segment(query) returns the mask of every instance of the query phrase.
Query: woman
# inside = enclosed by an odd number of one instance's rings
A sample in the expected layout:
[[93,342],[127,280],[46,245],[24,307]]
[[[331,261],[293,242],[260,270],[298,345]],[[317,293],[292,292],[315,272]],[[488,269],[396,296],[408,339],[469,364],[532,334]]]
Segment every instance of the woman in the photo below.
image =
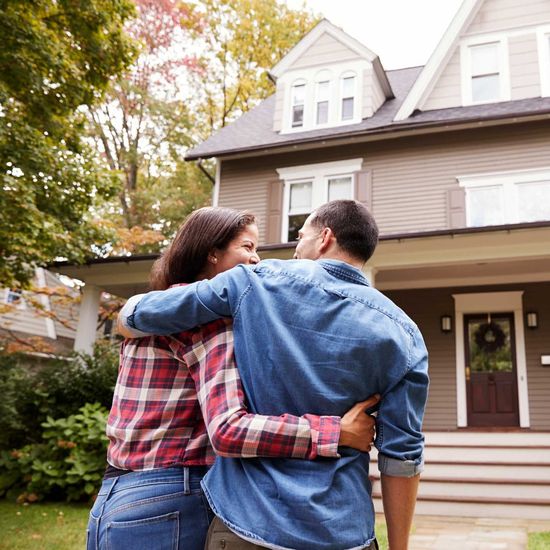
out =
[[[372,441],[373,421],[363,413],[365,405],[359,404],[341,419],[314,415],[273,417],[248,414],[244,404],[244,396],[233,356],[231,320],[221,320],[169,337],[150,336],[126,341],[122,345],[120,368],[107,428],[110,441],[107,457],[109,465],[98,497],[91,511],[87,537],[87,549],[165,549],[198,550],[203,548],[212,513],[200,488],[200,481],[215,458],[209,437],[217,453],[226,456],[281,456],[310,459],[320,456],[337,457],[337,444],[368,450]],[[260,260],[256,252],[258,232],[254,216],[224,208],[203,208],[191,214],[179,230],[171,245],[152,268],[151,287],[158,289],[211,277],[238,264],[255,264]]]

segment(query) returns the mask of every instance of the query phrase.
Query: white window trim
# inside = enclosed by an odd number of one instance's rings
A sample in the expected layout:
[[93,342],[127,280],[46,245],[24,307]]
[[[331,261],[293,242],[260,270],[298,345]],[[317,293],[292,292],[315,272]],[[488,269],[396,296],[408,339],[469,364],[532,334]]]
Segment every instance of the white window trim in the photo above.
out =
[[[333,83],[333,78],[329,78],[327,79],[319,79],[315,81],[315,89],[314,112],[313,114],[314,118],[314,123],[316,128],[322,128],[330,126],[331,116],[331,112],[333,109],[332,93]],[[328,82],[328,98],[325,100],[328,102],[327,117],[327,123],[317,123],[317,108],[320,101],[319,94],[319,84],[322,82]]]
[[456,359],[457,409],[457,427],[467,427],[467,406],[466,375],[465,371],[466,361],[464,345],[464,332],[463,327],[464,315],[476,313],[492,313],[512,311],[514,315],[514,321],[516,352],[516,366],[518,393],[518,401],[520,428],[530,428],[530,422],[527,377],[525,340],[523,317],[523,305],[522,300],[523,290],[513,292],[503,292],[460,294],[453,295],[455,303],[455,331]]
[[[511,100],[511,90],[509,60],[508,37],[506,34],[492,34],[488,35],[476,36],[462,41],[460,45],[461,81],[462,104],[465,106],[499,102]],[[500,92],[499,97],[492,100],[473,101],[472,97],[471,74],[472,73],[470,47],[475,46],[480,46],[489,43],[498,43],[499,57]]]
[[542,168],[514,171],[497,172],[485,174],[467,175],[457,177],[459,185],[466,189],[466,223],[467,227],[471,227],[471,213],[468,207],[468,189],[474,188],[493,187],[503,187],[504,224],[513,223],[520,223],[516,206],[517,202],[516,198],[517,184],[528,183],[539,181],[550,181],[550,167]]
[[[338,84],[339,90],[338,113],[338,121],[350,124],[357,120],[357,109],[358,87],[358,76],[355,72],[351,71],[347,71],[340,75]],[[353,105],[354,109],[352,118],[347,120],[342,120],[343,112],[343,108],[344,90],[343,92],[344,84],[344,79],[354,77],[354,86],[353,99],[354,101]]]
[[[290,187],[292,183],[312,182],[312,208],[314,209],[322,204],[326,201],[329,179],[335,177],[353,176],[354,172],[360,171],[362,167],[363,158],[356,158],[347,160],[331,162],[279,168],[277,170],[280,179],[284,180],[283,209],[281,236],[281,242],[287,242],[290,193]],[[352,196],[354,195],[353,180],[352,178]]]
[[[334,65],[327,65],[321,69],[318,67],[306,68],[289,72],[281,78],[281,90],[285,90],[281,134],[302,132],[317,129],[345,126],[361,122],[363,109],[363,96],[362,92],[364,84],[363,80],[365,71],[372,68],[372,63],[365,60],[356,60]],[[317,92],[316,88],[320,73],[330,74],[329,85],[330,89],[328,122],[324,124],[316,124],[316,106]],[[341,79],[345,74],[355,75],[354,119],[341,121]],[[292,90],[293,86],[305,81],[306,86],[305,90],[304,123],[301,127],[292,127]]]
[[[302,78],[298,78],[291,84],[289,97],[288,122],[289,127],[294,131],[303,131],[306,121],[306,113],[308,97],[308,81]],[[293,126],[293,117],[294,109],[293,109],[295,105],[293,100],[294,94],[294,88],[299,86],[304,86],[304,92],[303,115],[302,124],[299,126]]]
[[538,57],[541,89],[541,96],[544,97],[550,96],[550,24],[537,28]]

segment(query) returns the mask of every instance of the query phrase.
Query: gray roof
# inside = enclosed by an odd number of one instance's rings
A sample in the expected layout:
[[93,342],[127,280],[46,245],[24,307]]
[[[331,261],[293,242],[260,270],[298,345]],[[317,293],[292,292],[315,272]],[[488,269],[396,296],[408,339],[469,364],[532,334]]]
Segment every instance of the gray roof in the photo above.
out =
[[239,119],[227,126],[187,153],[186,160],[241,153],[291,145],[303,144],[362,135],[367,135],[414,129],[420,127],[449,125],[476,121],[528,116],[550,113],[550,97],[526,99],[488,104],[416,112],[404,121],[394,122],[393,119],[421,71],[424,67],[414,67],[386,72],[395,96],[394,99],[387,100],[374,115],[356,124],[289,134],[281,134],[273,130],[273,122],[275,103],[275,95],[270,96],[253,109],[242,115]]

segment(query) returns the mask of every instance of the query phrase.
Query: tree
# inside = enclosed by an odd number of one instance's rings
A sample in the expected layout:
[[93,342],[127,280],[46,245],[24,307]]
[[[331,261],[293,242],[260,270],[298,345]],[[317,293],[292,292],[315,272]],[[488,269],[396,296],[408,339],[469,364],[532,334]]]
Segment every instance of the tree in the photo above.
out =
[[110,79],[130,63],[133,53],[131,43],[123,32],[124,22],[134,13],[130,0],[4,0],[0,4],[0,21],[3,37],[0,47],[0,174],[2,185],[0,192],[0,286],[18,286],[27,284],[33,273],[34,266],[46,263],[57,257],[78,261],[91,254],[91,244],[99,238],[101,229],[91,220],[90,209],[99,197],[107,196],[116,189],[116,183],[110,175],[99,169],[96,155],[81,140],[83,120],[80,108],[97,102]]
[[186,49],[187,32],[181,21],[189,22],[191,15],[188,9],[174,0],[136,0],[137,16],[126,24],[127,31],[139,45],[139,55],[132,67],[113,82],[103,103],[90,110],[91,132],[112,173],[120,176],[122,183],[117,204],[111,203],[104,211],[104,216],[118,232],[116,242],[109,243],[107,253],[151,252],[159,249],[175,231],[179,223],[192,209],[207,203],[210,199],[211,185],[194,167],[180,164],[185,150],[190,143],[190,122],[186,102],[182,100],[181,84],[184,73],[195,68],[195,56],[182,54]]
[[266,74],[318,21],[310,12],[291,9],[285,4],[277,0],[202,0],[197,3],[189,1],[183,3],[193,16],[188,19],[188,29],[202,53],[197,60],[198,69],[191,73],[192,99],[197,140],[203,140],[251,108],[274,91],[272,83]]

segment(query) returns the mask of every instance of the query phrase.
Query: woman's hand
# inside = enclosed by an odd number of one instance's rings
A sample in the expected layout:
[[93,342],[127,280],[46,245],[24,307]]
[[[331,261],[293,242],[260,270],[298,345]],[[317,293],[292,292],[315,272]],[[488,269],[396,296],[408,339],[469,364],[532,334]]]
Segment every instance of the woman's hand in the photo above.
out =
[[339,441],[339,446],[344,446],[351,447],[364,452],[370,452],[375,436],[375,418],[365,412],[380,402],[380,397],[377,393],[365,401],[357,403],[341,418],[341,429]]

